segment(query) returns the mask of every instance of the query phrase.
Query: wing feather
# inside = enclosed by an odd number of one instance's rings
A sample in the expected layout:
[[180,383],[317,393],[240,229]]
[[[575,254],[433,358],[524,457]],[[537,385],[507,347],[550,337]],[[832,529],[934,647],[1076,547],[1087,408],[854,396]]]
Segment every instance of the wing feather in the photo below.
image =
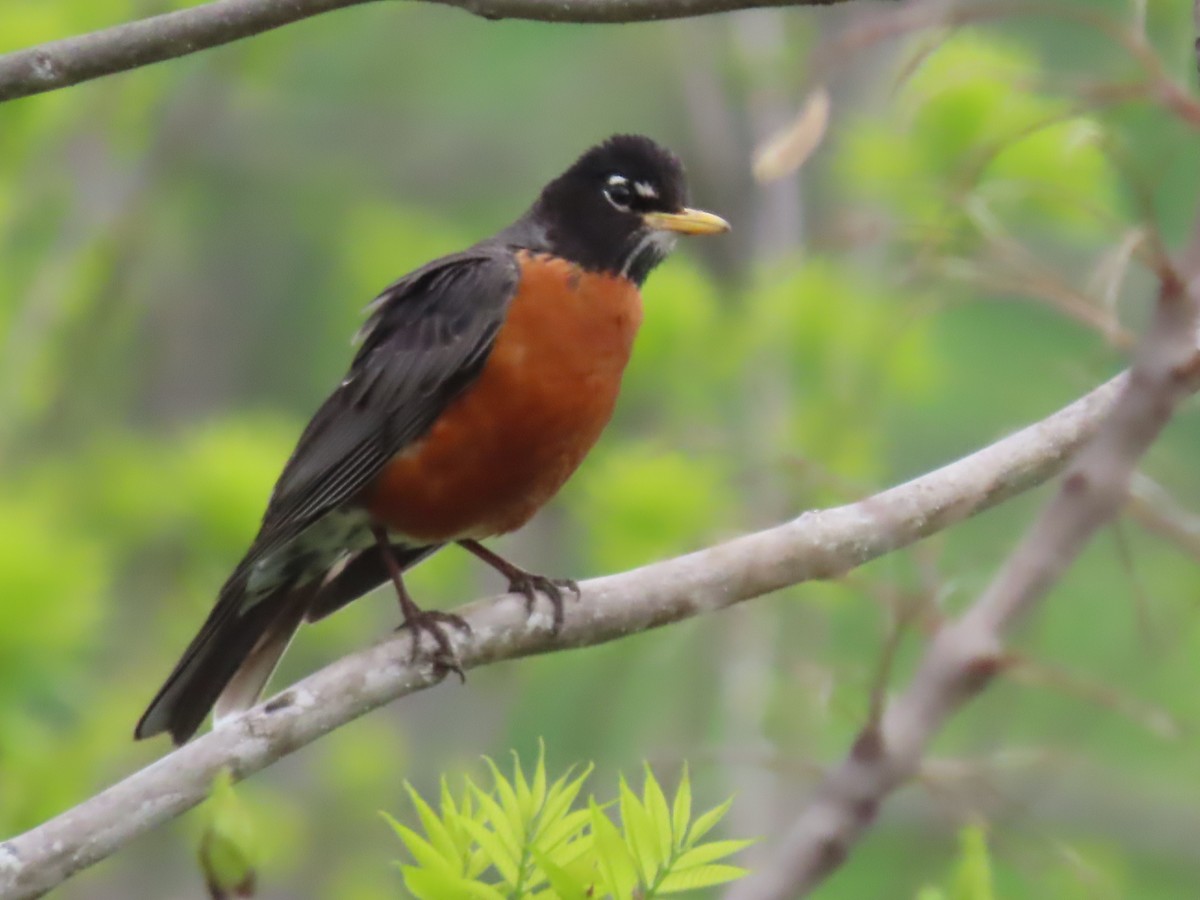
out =
[[[259,532],[243,560],[223,586],[214,608],[139,722],[136,733],[141,738],[169,729],[178,744],[196,730],[217,696],[276,622],[295,627],[317,588],[298,583],[284,571],[279,582],[249,590],[249,574],[258,562],[288,544],[328,513],[354,500],[397,452],[422,436],[451,401],[477,378],[489,354],[520,276],[512,253],[499,245],[483,245],[431,263],[390,286],[369,307],[369,319],[360,333],[361,343],[346,378],[313,416],[275,486]],[[331,587],[320,611],[324,614],[352,599],[348,591],[364,586],[378,574],[370,558]],[[413,548],[414,560],[428,552],[426,548]],[[293,610],[289,604],[302,601],[305,608]]]
[[368,308],[371,316],[359,335],[360,345],[346,378],[313,416],[274,488],[261,529],[243,565],[248,565],[296,536],[325,513],[357,497],[395,454],[424,435],[447,405],[478,377],[494,343],[519,277],[516,261],[508,250],[477,249],[433,262],[388,287]]

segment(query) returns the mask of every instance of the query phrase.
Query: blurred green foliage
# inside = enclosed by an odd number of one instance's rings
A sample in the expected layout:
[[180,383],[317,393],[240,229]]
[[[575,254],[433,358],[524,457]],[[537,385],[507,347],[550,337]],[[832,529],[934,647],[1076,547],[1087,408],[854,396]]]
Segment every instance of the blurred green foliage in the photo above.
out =
[[[963,253],[978,248],[977,218],[982,210],[999,222],[1034,230],[1040,237],[1103,243],[1121,214],[1117,207],[1117,175],[1103,148],[1105,133],[1093,118],[1079,113],[1075,102],[1035,89],[1043,75],[1042,64],[1027,47],[969,32],[946,41],[903,83],[885,119],[865,119],[853,130],[843,161],[846,178],[862,196],[885,201],[914,238],[943,253]],[[892,137],[901,129],[907,130],[907,140],[898,144]]]
[[[1188,232],[1200,192],[1200,152],[1191,129],[1150,101],[1088,105],[1086,87],[1136,84],[1145,73],[1099,30],[1025,16],[848,60],[834,81],[832,129],[795,184],[756,187],[747,162],[761,110],[799,105],[805,52],[832,36],[841,20],[810,8],[609,29],[485,22],[426,5],[370,4],[191,57],[0,107],[0,836],[20,830],[70,806],[165,750],[130,742],[132,726],[253,533],[273,480],[308,414],[341,375],[363,305],[408,268],[488,234],[521,212],[541,184],[591,141],[618,130],[645,130],[675,147],[689,164],[695,202],[735,222],[728,240],[687,244],[646,285],[646,318],[613,427],[558,501],[500,548],[535,569],[579,578],[634,566],[904,480],[1045,414],[1117,370],[1124,358],[1083,322],[1111,317],[1136,329],[1154,292],[1145,273],[1113,264],[1116,247],[1147,224],[1176,246]],[[593,759],[606,784],[644,759],[671,766],[689,758],[698,807],[735,793],[729,830],[766,837],[743,855],[750,869],[802,801],[816,767],[845,752],[866,715],[880,650],[900,601],[957,610],[984,585],[1041,499],[1035,494],[832,584],[807,585],[726,613],[613,644],[488,668],[355,722],[240,787],[261,835],[260,896],[383,900],[405,892],[371,810],[393,809],[406,829],[422,827],[404,785],[430,796],[490,754],[533,754],[542,735],[553,759]],[[986,860],[995,896],[1188,898],[1200,887],[1194,841],[1200,809],[1197,578],[1194,559],[1130,522],[1100,537],[1019,642],[1038,678],[1000,682],[940,736],[924,780],[898,797],[822,897],[908,897],[974,858]],[[164,828],[62,888],[65,898],[169,897],[198,884],[185,827]],[[0,51],[187,4],[17,0],[0,8]],[[396,626],[393,599],[370,597],[300,635],[276,681],[283,684]],[[1189,411],[1174,424],[1146,467],[1185,508],[1200,509],[1196,417]],[[502,587],[452,548],[414,570],[411,586],[422,601],[447,606]],[[1192,78],[1190,3],[1166,0],[1145,6],[1147,40],[1176,81]],[[918,628],[904,635],[892,679],[904,680],[923,644]],[[956,846],[961,824],[988,819],[988,848]],[[1124,2],[1097,0],[1086,8],[1130,27]],[[799,196],[799,225],[768,214],[780,197]],[[761,252],[762,235],[780,236],[789,253]]]

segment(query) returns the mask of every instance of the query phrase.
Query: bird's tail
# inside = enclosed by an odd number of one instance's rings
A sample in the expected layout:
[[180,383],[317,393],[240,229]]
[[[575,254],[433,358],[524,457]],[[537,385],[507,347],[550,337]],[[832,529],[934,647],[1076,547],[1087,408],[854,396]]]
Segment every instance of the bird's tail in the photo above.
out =
[[217,719],[254,705],[303,617],[319,582],[300,585],[286,583],[258,598],[247,608],[244,581],[236,578],[227,583],[211,613],[143,715],[135,730],[135,738],[142,739],[167,731],[178,746],[193,735],[215,705]]

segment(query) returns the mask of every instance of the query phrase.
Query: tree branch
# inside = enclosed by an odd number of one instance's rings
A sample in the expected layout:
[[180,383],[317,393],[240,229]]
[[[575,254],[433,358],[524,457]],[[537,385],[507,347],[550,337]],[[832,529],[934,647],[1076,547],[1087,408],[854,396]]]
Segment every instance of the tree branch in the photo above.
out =
[[925,749],[947,719],[978,694],[1006,664],[1004,640],[1068,568],[1097,529],[1114,517],[1125,502],[1134,469],[1185,397],[1200,387],[1200,357],[1196,345],[1198,279],[1190,285],[1174,272],[1164,272],[1154,326],[1144,342],[1132,374],[1094,441],[1083,449],[1062,480],[1060,488],[987,589],[963,615],[940,626],[907,689],[861,732],[844,760],[824,778],[810,802],[781,841],[772,861],[726,893],[727,900],[789,900],[807,893],[838,868],[871,823],[886,796],[917,774]]
[[[213,0],[204,4],[0,55],[0,102],[61,88],[215,47],[337,9],[370,3],[378,0]],[[750,8],[780,6],[823,6],[843,3],[849,0],[426,0],[455,7],[490,20],[519,19],[561,23],[623,23],[681,18]]]
[[[941,469],[852,504],[804,514],[790,522],[698,552],[584,584],[582,601],[568,605],[562,632],[550,635],[551,616],[540,610],[527,620],[522,597],[508,596],[475,602],[463,610],[473,633],[454,637],[464,669],[534,654],[604,642],[722,608],[804,581],[832,578],[947,527],[1051,478],[1107,415],[1129,380],[1120,375],[1048,418]],[[0,845],[0,898],[35,897],[122,847],[137,836],[186,811],[205,797],[215,772],[228,765],[243,778],[376,707],[434,684],[437,679],[429,666],[409,664],[409,636],[403,632],[375,646],[343,658],[219,729],[198,739],[59,816]]]

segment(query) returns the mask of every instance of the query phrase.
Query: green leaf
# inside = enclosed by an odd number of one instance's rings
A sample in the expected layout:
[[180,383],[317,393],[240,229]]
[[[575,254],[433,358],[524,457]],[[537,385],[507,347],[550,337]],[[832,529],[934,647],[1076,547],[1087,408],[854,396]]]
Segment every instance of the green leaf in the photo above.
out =
[[524,843],[523,836],[514,830],[511,819],[496,799],[473,784],[469,783],[470,789],[479,806],[479,815],[473,820],[478,824],[487,823],[506,848],[508,854],[514,861],[520,857]]
[[598,878],[598,855],[595,848],[595,837],[590,831],[585,836],[561,846],[553,854],[543,854],[555,866],[567,872],[578,882],[590,888],[596,885]]
[[586,809],[580,809],[569,813],[556,821],[551,821],[547,829],[535,845],[540,852],[551,853],[571,839],[578,836],[587,826],[590,819],[590,812]]
[[701,844],[686,851],[678,858],[672,866],[672,871],[678,871],[712,862],[735,853],[754,843],[752,840],[725,840]]
[[493,886],[482,883],[412,866],[401,866],[407,890],[419,900],[445,900],[450,897],[477,900],[506,900],[505,895]]
[[518,754],[514,749],[511,753],[513,760],[513,777],[512,782],[515,787],[516,804],[519,810],[520,822],[525,823],[531,822],[536,811],[533,801],[532,792],[522,770]]
[[600,870],[606,889],[615,898],[627,898],[631,896],[638,882],[634,859],[620,833],[594,799],[589,799],[590,822]]
[[495,867],[507,884],[515,885],[519,878],[519,857],[506,846],[497,833],[481,822],[474,820],[464,820],[463,824],[481,848],[487,861]]
[[[439,785],[440,799],[440,806],[443,815],[452,814],[456,817],[459,814],[455,804],[453,796],[450,790],[447,778],[444,774],[440,779]],[[463,815],[470,815],[465,810]]]
[[657,835],[649,815],[637,796],[633,793],[623,775],[619,776],[619,806],[625,841],[631,852],[642,884],[649,885],[653,883],[659,867],[664,860],[658,853]]
[[448,859],[443,856],[433,844],[411,829],[397,821],[385,812],[383,816],[403,843],[414,860],[422,870],[438,872],[452,878],[458,878],[461,869],[456,852]]
[[206,806],[208,821],[201,838],[199,849],[200,866],[211,894],[219,898],[231,896],[249,897],[254,894],[258,851],[253,819],[234,789],[231,769],[223,768],[215,776]]
[[547,783],[545,759],[545,741],[539,736],[538,743],[538,757],[535,769],[531,792],[533,809],[537,811],[541,811],[546,801],[547,789]]
[[672,833],[672,814],[668,807],[665,796],[648,763],[645,763],[644,770],[643,803],[658,842],[657,858],[660,864],[670,858],[673,846]]
[[[569,867],[577,861],[592,852],[594,848],[594,836],[589,833],[561,845],[547,855],[560,867]],[[590,813],[586,809],[579,812]]]
[[686,762],[683,767],[680,782],[674,798],[672,812],[672,823],[673,841],[675,849],[682,849],[687,833],[687,829],[691,815],[691,793],[689,773]]
[[440,779],[440,799],[441,821],[464,862],[464,874],[469,874],[469,855],[473,840],[467,830],[462,827],[462,819],[472,817],[469,791],[465,796],[461,808],[456,805],[445,776]]
[[668,875],[659,885],[658,892],[665,894],[699,889],[735,880],[747,874],[747,870],[738,866],[717,864],[692,868]]
[[[595,764],[589,763],[577,777],[568,781],[573,767],[563,776],[558,779],[549,789],[539,824],[539,831],[550,829],[564,816],[577,797],[583,785],[593,770]],[[539,837],[535,833],[535,840]]]
[[690,847],[695,846],[701,838],[717,824],[728,811],[732,803],[732,797],[718,806],[701,815],[693,824],[689,832],[685,846]]
[[[474,846],[474,848],[470,853],[465,866],[464,877],[471,879],[475,879],[490,867],[492,866],[491,855],[480,846]],[[469,833],[469,829],[463,830]],[[474,838],[471,838],[474,845]]]
[[508,900],[505,894],[494,886],[477,881],[461,879],[458,884],[458,892],[452,896],[465,896],[477,900]]
[[[515,846],[518,850],[524,846],[527,832],[527,820],[523,813],[522,805],[513,786],[505,777],[490,757],[484,756],[483,758],[493,777],[493,794],[499,797],[499,807],[507,818]],[[492,813],[494,826],[498,826]]]
[[418,866],[404,864],[401,868],[406,888],[418,900],[438,900],[443,897],[452,896],[456,884],[455,880],[444,873],[423,869]]
[[460,815],[465,818],[480,820],[481,814],[474,809],[473,794],[474,784],[468,775],[464,779],[464,784],[465,790],[460,805]]
[[585,881],[578,878],[564,867],[557,864],[548,857],[534,849],[532,853],[534,860],[541,871],[546,877],[554,892],[560,900],[587,900],[589,884]]
[[409,782],[405,781],[404,786],[411,799],[430,842],[442,857],[455,865],[457,874],[463,874],[464,849],[451,833],[448,823],[453,823],[457,816],[453,810],[444,810],[443,815],[447,820],[446,824],[421,796]]
[[952,897],[956,900],[994,900],[993,882],[990,859],[985,831],[980,826],[972,825],[962,829],[960,833],[960,855],[953,882]]

